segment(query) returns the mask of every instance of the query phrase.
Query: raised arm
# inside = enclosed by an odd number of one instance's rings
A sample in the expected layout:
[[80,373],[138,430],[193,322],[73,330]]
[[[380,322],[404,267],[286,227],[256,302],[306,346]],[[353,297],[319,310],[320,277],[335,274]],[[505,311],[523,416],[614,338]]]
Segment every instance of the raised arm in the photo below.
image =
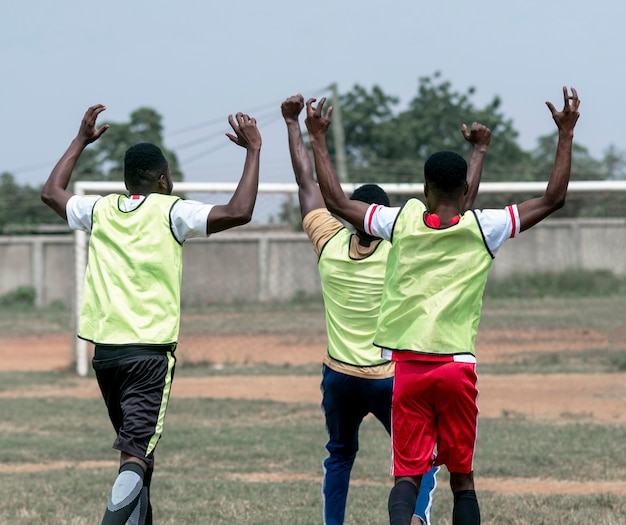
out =
[[309,99],[306,104],[307,114],[305,121],[313,151],[318,182],[327,207],[331,212],[346,220],[358,229],[363,230],[364,219],[369,205],[361,201],[349,199],[344,192],[335,173],[326,144],[326,133],[329,127],[332,110],[332,105],[323,116],[323,106],[326,99],[322,98],[317,107],[312,106],[316,99]]
[[96,121],[99,114],[107,108],[103,104],[96,104],[87,110],[83,118],[77,135],[72,141],[70,145],[53,169],[42,189],[41,196],[42,201],[56,212],[61,217],[66,221],[66,204],[73,194],[67,190],[74,168],[79,157],[86,146],[99,138],[110,126],[104,125],[96,130]]
[[567,87],[563,86],[564,106],[562,111],[557,111],[551,102],[546,102],[558,129],[558,141],[555,162],[551,172],[547,187],[543,196],[526,201],[518,205],[521,232],[528,229],[559,209],[564,205],[571,171],[571,163],[574,128],[579,117],[578,109],[580,102],[576,91],[573,87],[569,96]]
[[473,121],[469,133],[465,124],[462,125],[462,132],[465,139],[472,144],[473,148],[468,167],[467,178],[468,190],[465,196],[464,205],[464,210],[468,210],[472,208],[479,188],[482,173],[484,157],[490,143],[491,137],[491,133],[490,129],[483,125]]
[[256,120],[240,112],[234,116],[229,115],[228,120],[235,134],[226,133],[227,137],[234,143],[246,149],[246,156],[242,176],[236,189],[228,203],[224,205],[217,205],[212,208],[207,219],[207,233],[215,233],[250,222],[255,205],[258,188],[261,144],[262,144],[261,136],[256,124]]
[[320,190],[313,176],[313,166],[307,150],[303,140],[298,117],[304,106],[303,95],[299,94],[286,99],[281,106],[281,111],[287,126],[289,148],[292,165],[299,189],[298,193],[302,219],[313,209],[325,208],[325,204]]

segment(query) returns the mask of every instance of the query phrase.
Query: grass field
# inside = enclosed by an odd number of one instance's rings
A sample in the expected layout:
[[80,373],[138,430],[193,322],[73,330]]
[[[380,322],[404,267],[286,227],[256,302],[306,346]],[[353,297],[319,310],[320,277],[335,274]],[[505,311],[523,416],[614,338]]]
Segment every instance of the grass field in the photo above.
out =
[[[165,434],[159,446],[152,493],[156,524],[321,524],[321,478],[326,436],[318,401],[284,401],[214,397],[210,391],[196,396],[174,396],[169,407]],[[561,413],[552,420],[529,415],[521,409],[505,411],[480,419],[475,473],[484,524],[576,524],[626,525],[626,432],[623,424],[584,411]],[[93,377],[78,380],[70,371],[0,371],[0,524],[98,524],[116,471],[116,453],[110,448],[114,437],[101,400],[95,396],[45,395],[62,386],[84,382],[93,386]],[[532,298],[511,302],[493,298],[485,302],[483,321],[485,363],[478,368],[485,380],[504,376],[523,398],[522,377],[541,377],[547,387],[558,378],[571,377],[572,395],[577,392],[576,377],[624,378],[624,317],[626,299],[621,297],[572,299]],[[253,338],[282,333],[292,341],[318,344],[321,309],[317,304],[295,304],[286,309],[235,306],[188,311],[181,330],[199,338],[204,330],[216,336],[232,337],[244,329]],[[389,476],[389,438],[375,419],[365,419],[361,434],[361,449],[354,468],[345,524],[387,524],[386,502],[391,483]],[[236,363],[203,359],[181,363],[174,382],[212,377],[239,387],[247,382],[297,377],[301,383],[319,380],[319,363]],[[0,317],[0,329],[6,334],[67,332],[69,315],[58,309],[52,312],[12,311]],[[451,523],[451,500],[445,469],[441,471],[432,515],[434,525]],[[528,351],[518,350],[496,358],[522,332],[527,334]],[[560,335],[561,339],[544,339],[547,333]],[[546,405],[557,401],[544,395]],[[617,400],[626,408],[626,399],[620,396]],[[34,395],[8,395],[18,391]]]

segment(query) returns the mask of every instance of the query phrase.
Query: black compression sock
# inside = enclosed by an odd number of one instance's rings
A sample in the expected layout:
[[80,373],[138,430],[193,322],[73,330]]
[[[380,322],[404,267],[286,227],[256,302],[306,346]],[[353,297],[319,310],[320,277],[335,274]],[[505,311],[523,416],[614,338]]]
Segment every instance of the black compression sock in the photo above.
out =
[[135,508],[128,519],[127,525],[152,525],[152,510],[150,500],[150,485],[153,472],[153,468],[149,467],[146,471],[143,480],[143,487],[142,487],[139,499]]
[[418,489],[412,482],[405,480],[395,484],[390,493],[388,501],[388,509],[390,521],[390,525],[410,525],[418,495]]
[[125,525],[136,507],[141,495],[143,487],[144,470],[138,463],[128,462],[122,465],[119,470],[119,474],[112,488],[110,498],[102,521],[102,525]]
[[151,466],[146,472],[144,479],[144,484],[143,489],[145,492],[147,503],[146,514],[143,525],[153,525],[152,516],[152,508],[150,498],[150,486],[152,477],[154,470]]
[[480,516],[480,512],[475,490],[463,490],[454,493],[454,503],[452,521],[453,525],[480,525],[481,521]]

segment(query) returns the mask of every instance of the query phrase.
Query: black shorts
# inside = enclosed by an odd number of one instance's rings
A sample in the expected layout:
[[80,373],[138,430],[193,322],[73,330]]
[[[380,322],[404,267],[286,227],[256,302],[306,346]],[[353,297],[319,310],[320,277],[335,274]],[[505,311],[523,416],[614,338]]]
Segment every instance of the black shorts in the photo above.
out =
[[162,434],[165,414],[170,395],[176,360],[174,354],[175,345],[167,345],[155,347],[127,346],[119,347],[96,345],[92,365],[113,426],[117,434],[113,448],[138,458],[149,464],[153,463],[154,450]]

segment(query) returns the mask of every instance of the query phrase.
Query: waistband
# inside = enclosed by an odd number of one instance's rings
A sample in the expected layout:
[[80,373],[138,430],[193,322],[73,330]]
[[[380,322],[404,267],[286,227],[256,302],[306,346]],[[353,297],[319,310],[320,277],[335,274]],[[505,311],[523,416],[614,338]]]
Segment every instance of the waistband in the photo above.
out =
[[170,343],[172,344],[158,345],[102,345],[96,344],[94,350],[94,358],[98,360],[102,360],[118,358],[122,356],[135,356],[144,355],[165,354],[169,352],[173,353],[177,347],[176,343]]

